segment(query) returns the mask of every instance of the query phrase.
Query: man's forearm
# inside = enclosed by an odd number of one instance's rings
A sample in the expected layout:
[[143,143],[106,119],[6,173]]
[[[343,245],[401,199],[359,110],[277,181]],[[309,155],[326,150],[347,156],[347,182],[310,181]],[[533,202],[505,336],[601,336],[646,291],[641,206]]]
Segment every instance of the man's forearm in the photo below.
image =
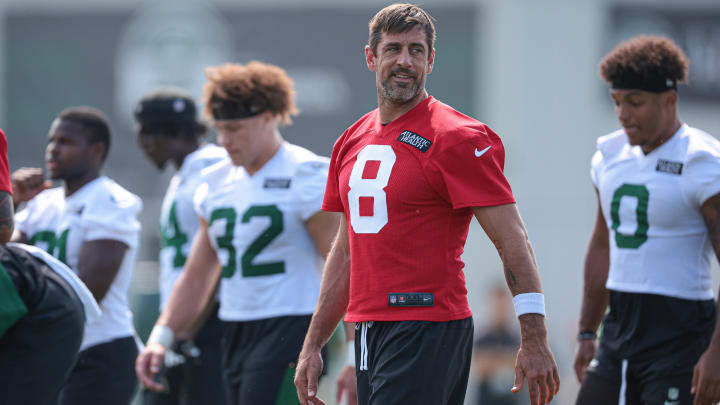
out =
[[590,331],[596,331],[601,322],[609,301],[609,293],[605,286],[607,279],[609,264],[609,252],[601,247],[595,246],[591,246],[585,259],[584,274],[584,284],[581,311],[579,323],[579,329],[581,332]]
[[503,264],[506,282],[513,296],[524,293],[542,292],[541,283],[533,251],[529,241],[524,233],[516,238],[507,241],[502,245],[497,247]]
[[10,241],[14,230],[14,210],[11,194],[5,191],[0,191],[0,243],[6,243]]
[[336,240],[333,245],[324,268],[318,303],[306,337],[304,347],[319,350],[329,339],[346,311],[349,300],[350,264],[349,248]]
[[214,286],[218,279],[221,271],[218,263],[213,271],[208,271],[206,277],[198,277],[185,269],[176,282],[165,310],[161,313],[156,323],[160,325],[165,325],[174,331],[176,335],[185,330],[203,311],[206,307]]

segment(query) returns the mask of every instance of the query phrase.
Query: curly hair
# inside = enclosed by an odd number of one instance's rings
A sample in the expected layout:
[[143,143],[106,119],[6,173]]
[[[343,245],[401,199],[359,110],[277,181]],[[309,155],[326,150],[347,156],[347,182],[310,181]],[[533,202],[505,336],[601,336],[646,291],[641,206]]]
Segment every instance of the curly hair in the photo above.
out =
[[207,80],[203,87],[204,115],[211,119],[219,119],[214,114],[214,110],[218,105],[225,106],[230,106],[233,111],[245,111],[240,118],[253,116],[269,110],[278,118],[281,125],[288,125],[292,122],[291,117],[300,113],[295,104],[295,92],[293,86],[293,81],[287,74],[285,70],[277,66],[256,61],[251,61],[247,65],[228,63],[218,66],[205,68],[205,72]]
[[682,49],[671,40],[665,37],[641,35],[621,43],[603,58],[599,67],[599,75],[614,88],[623,89],[631,88],[659,92],[675,89],[677,84],[687,81],[689,61]]
[[[381,39],[381,35],[385,32],[394,33],[401,33],[406,32],[412,29],[416,26],[420,26],[424,29],[426,36],[426,41],[429,51],[433,50],[436,37],[436,33],[434,23],[434,19],[429,13],[418,6],[412,4],[402,3],[397,3],[386,7],[379,11],[369,22],[369,41],[368,43],[373,54],[377,56],[377,47]],[[428,51],[428,57],[432,54]]]

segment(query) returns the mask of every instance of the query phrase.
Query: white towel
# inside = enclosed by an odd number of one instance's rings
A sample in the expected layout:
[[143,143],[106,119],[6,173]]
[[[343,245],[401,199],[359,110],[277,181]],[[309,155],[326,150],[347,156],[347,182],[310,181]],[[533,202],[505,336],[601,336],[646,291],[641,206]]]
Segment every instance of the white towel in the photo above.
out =
[[82,281],[71,269],[51,255],[39,248],[31,245],[16,243],[8,243],[7,246],[17,247],[22,249],[44,262],[67,282],[75,292],[83,304],[85,311],[86,321],[86,325],[96,318],[100,316],[101,311],[93,295]]

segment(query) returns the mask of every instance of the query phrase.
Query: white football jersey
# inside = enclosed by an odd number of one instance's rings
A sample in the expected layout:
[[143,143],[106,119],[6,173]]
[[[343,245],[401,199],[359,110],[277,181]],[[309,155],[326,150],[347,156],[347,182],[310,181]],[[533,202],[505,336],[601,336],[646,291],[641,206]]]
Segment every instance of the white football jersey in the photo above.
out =
[[159,288],[160,294],[160,310],[164,309],[168,301],[174,285],[182,270],[190,250],[194,236],[199,226],[198,217],[194,210],[193,201],[194,194],[201,181],[200,173],[203,169],[220,161],[228,158],[225,149],[214,144],[207,144],[186,156],[181,167],[171,180],[163,200],[160,219],[161,239]]
[[246,321],[281,316],[312,314],[318,297],[323,260],[305,226],[305,221],[320,210],[330,161],[296,145],[283,143],[277,153],[257,172],[251,176],[241,166],[234,166],[229,159],[203,170],[204,183],[198,189],[195,196],[196,213],[208,223],[211,242],[223,267],[221,288],[219,318],[228,321]]
[[713,299],[710,268],[714,254],[700,207],[708,198],[720,193],[720,141],[698,129],[683,124],[673,137],[646,156],[639,146],[630,146],[623,129],[597,139],[598,150],[592,160],[591,178],[599,192],[601,207],[609,230],[610,254],[610,265],[607,288],[625,292],[657,294],[691,300]]
[[142,207],[140,198],[129,192],[109,178],[102,176],[85,185],[70,196],[66,198],[62,187],[45,190],[28,203],[26,208],[15,216],[16,227],[28,237],[28,243],[43,248],[76,272],[81,248],[84,242],[104,239],[120,241],[128,246],[121,267],[105,296],[99,304],[103,314],[85,328],[81,350],[122,337],[133,336],[134,330],[128,299],[128,292],[135,263],[140,231],[140,224],[137,217]]

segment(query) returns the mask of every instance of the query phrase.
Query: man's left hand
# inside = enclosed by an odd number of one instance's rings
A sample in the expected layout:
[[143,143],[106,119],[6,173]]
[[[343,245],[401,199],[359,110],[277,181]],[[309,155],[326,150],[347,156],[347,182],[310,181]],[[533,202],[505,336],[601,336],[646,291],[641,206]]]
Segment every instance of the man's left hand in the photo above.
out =
[[511,391],[515,393],[521,390],[524,380],[528,382],[530,401],[531,405],[539,405],[550,403],[559,390],[560,384],[558,369],[551,350],[544,336],[535,338],[524,338],[518,351],[515,367],[515,381]]
[[691,393],[695,395],[694,405],[712,405],[720,402],[720,350],[716,349],[710,346],[703,354],[694,368]]

